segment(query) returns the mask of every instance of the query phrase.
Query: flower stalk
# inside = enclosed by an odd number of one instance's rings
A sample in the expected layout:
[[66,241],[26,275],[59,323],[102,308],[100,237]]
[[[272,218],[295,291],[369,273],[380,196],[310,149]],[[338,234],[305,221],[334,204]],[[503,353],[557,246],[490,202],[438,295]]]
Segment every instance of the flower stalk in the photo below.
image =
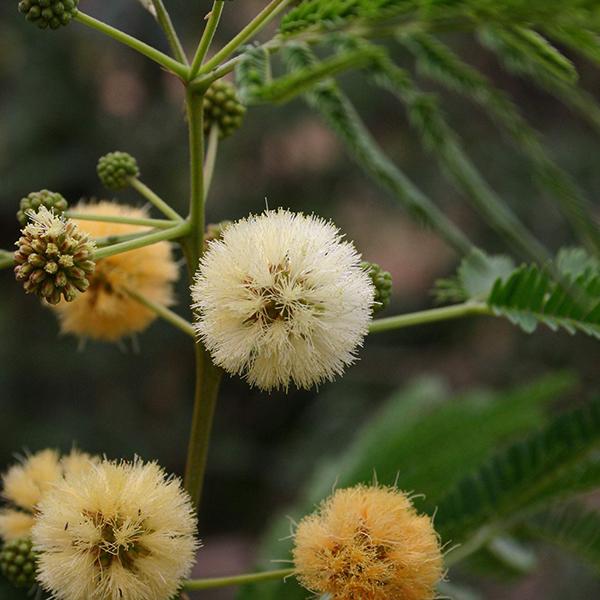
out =
[[195,580],[189,580],[185,582],[183,588],[188,591],[192,591],[225,587],[236,586],[253,583],[257,583],[281,579],[285,578],[294,574],[294,569],[284,569],[248,574],[227,577],[199,579]]
[[132,289],[128,288],[125,291],[134,299],[141,304],[155,313],[160,317],[175,327],[195,339],[195,333],[192,325],[183,318],[167,307],[157,303]]
[[208,196],[212,181],[217,155],[219,140],[219,128],[215,123],[211,128],[209,135],[206,157],[204,165],[204,178],[205,196]]
[[184,219],[175,210],[137,177],[131,177],[129,180],[130,186],[134,189],[167,217],[172,220],[177,221],[181,221]]
[[211,11],[208,16],[208,20],[190,68],[190,79],[193,79],[198,72],[206,55],[214,37],[215,32],[218,26],[224,5],[224,0],[215,0]]
[[166,36],[174,57],[181,63],[187,65],[188,61],[184,50],[178,35],[174,27],[169,14],[164,5],[163,0],[151,0],[156,13],[156,17]]
[[84,221],[91,221],[113,223],[119,224],[136,225],[158,229],[168,229],[178,224],[181,218],[177,221],[173,220],[155,219],[149,218],[136,218],[117,215],[104,215],[89,213],[83,213],[76,211],[68,211],[65,216],[72,219]]
[[174,74],[183,79],[187,79],[189,71],[188,67],[180,62],[170,57],[153,47],[132,36],[97,19],[78,10],[75,20],[82,24],[94,29],[135,50]]
[[493,311],[483,302],[468,302],[466,303],[433,309],[379,319],[372,321],[369,328],[369,333],[377,333],[446,320],[477,315],[494,315]]

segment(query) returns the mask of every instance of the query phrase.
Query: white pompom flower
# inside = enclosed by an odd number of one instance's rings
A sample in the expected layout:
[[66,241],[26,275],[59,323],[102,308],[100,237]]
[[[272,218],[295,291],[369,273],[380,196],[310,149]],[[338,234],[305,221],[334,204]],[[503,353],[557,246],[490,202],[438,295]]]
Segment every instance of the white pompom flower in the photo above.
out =
[[217,365],[230,373],[243,375],[250,384],[265,390],[288,387],[292,381],[299,388],[308,388],[333,378],[356,360],[356,353],[367,333],[374,300],[374,287],[368,275],[361,267],[361,258],[351,243],[344,240],[335,225],[320,218],[280,209],[243,219],[226,228],[220,239],[212,242],[202,259],[192,287],[193,307],[197,312],[196,331]]

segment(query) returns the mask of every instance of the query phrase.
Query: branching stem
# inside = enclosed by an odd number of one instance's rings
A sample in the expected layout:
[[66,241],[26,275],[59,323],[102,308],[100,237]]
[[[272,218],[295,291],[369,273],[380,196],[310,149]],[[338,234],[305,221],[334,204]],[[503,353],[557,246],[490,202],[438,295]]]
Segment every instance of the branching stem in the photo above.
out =
[[98,31],[133,49],[162,66],[162,67],[183,79],[188,79],[189,70],[187,66],[161,52],[155,48],[130,35],[99,20],[78,10],[75,19],[80,23]]
[[112,223],[120,224],[135,225],[160,229],[167,229],[181,222],[181,218],[177,221],[159,219],[145,218],[137,218],[115,215],[105,215],[89,213],[80,213],[76,211],[69,211],[64,215],[71,219],[83,221],[88,221]]

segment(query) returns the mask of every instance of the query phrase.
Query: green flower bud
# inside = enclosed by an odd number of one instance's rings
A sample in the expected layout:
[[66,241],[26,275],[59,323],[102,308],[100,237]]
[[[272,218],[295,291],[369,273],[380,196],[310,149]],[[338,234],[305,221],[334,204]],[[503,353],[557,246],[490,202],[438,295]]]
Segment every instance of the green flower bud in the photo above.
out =
[[86,234],[80,231],[74,223],[57,216],[43,205],[37,212],[29,211],[27,215],[32,221],[22,230],[22,235],[16,243],[18,248],[14,255],[16,265],[14,270],[16,278],[23,283],[26,293],[34,293],[51,304],[57,304],[61,299],[61,295],[68,303],[77,297],[76,289],[83,293],[89,286],[90,278],[95,268],[93,257],[95,245]]
[[36,212],[40,207],[44,206],[57,215],[62,215],[68,208],[68,203],[62,195],[48,190],[42,190],[38,192],[32,192],[26,197],[21,199],[20,204],[20,208],[17,214],[17,219],[22,226],[26,225],[28,221],[27,211],[31,211]]
[[246,109],[239,100],[234,86],[224,81],[220,80],[213,83],[206,92],[203,100],[204,116],[204,130],[207,136],[213,125],[217,125],[219,129],[219,137],[222,139],[230,136],[241,126]]
[[21,0],[18,4],[18,9],[25,17],[29,21],[35,24],[41,29],[57,29],[70,23],[73,18],[77,15],[79,0]]
[[390,273],[382,269],[378,264],[364,261],[361,266],[368,272],[376,291],[373,312],[374,314],[386,308],[390,303],[392,291],[392,278]]
[[204,245],[205,251],[208,247],[209,242],[220,239],[225,229],[232,224],[232,221],[226,220],[216,224],[208,224],[206,228],[204,239]]
[[130,185],[130,178],[138,177],[140,173],[136,159],[128,153],[118,151],[107,154],[99,159],[97,167],[98,176],[105,187],[111,190],[117,190],[125,188]]
[[7,542],[0,551],[0,571],[8,580],[12,584],[16,587],[31,587],[35,584],[35,580],[37,556],[32,547],[31,539],[28,538]]

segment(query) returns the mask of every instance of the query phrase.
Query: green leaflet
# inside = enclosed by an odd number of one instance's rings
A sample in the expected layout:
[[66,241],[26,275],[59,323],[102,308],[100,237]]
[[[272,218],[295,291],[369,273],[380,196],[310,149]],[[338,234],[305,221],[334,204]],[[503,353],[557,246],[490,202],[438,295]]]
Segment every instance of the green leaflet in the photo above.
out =
[[567,279],[559,283],[553,280],[547,272],[541,270],[535,265],[520,267],[507,278],[497,280],[487,300],[487,304],[491,307],[496,315],[505,317],[528,333],[534,332],[540,322],[555,331],[561,328],[572,334],[578,331],[600,339],[600,273],[596,271],[583,273],[573,280]]
[[[432,228],[461,254],[468,253],[473,246],[466,237],[389,159],[378,146],[368,131],[348,99],[333,81],[327,80],[319,83],[305,96],[311,106],[319,112],[328,124],[337,134],[359,165],[378,183],[392,193],[410,215],[418,221]],[[316,60],[313,54],[305,45],[293,44],[285,48],[284,57],[290,71],[307,68],[314,64]]]
[[[572,468],[586,461],[592,451],[600,445],[600,401],[594,401],[581,408],[556,418],[544,429],[521,442],[512,445],[489,460],[474,473],[466,477],[440,502],[436,516],[436,525],[444,540],[464,544],[448,556],[451,563],[455,562],[474,551],[489,540],[494,533],[521,521],[534,510],[552,503],[555,497],[549,492],[557,480]],[[563,489],[561,497],[572,490]]]

